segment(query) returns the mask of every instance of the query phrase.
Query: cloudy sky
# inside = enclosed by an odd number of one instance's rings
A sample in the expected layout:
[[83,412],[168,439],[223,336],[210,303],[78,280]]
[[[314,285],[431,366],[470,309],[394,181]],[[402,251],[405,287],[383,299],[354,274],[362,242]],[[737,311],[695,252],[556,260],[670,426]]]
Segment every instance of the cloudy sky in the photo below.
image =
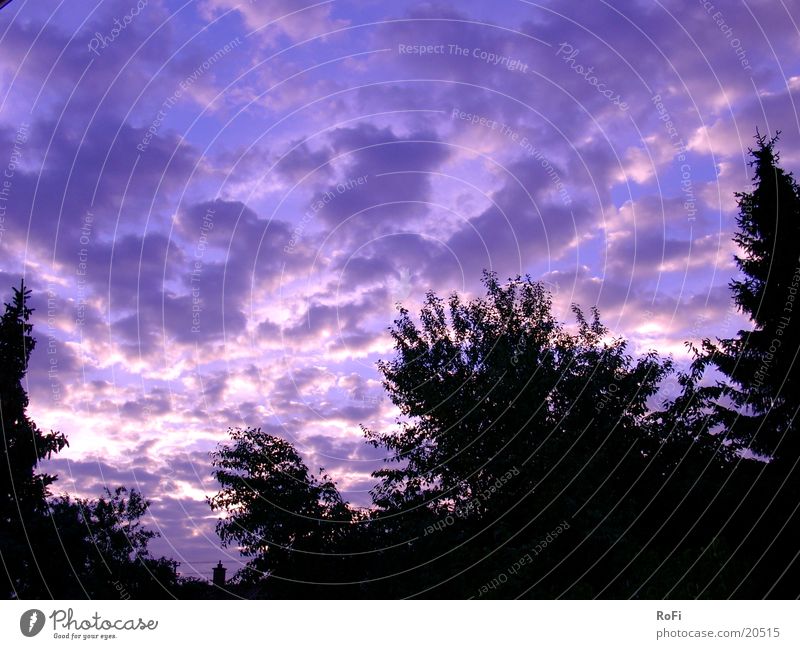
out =
[[208,574],[212,561],[234,562],[235,550],[221,550],[204,496],[215,491],[207,453],[235,426],[257,426],[293,441],[313,469],[324,465],[353,502],[364,504],[382,454],[363,443],[359,426],[390,427],[396,414],[382,390],[374,362],[391,355],[390,325],[400,301],[414,311],[428,290],[476,295],[484,268],[506,277],[525,273],[549,283],[560,317],[567,320],[569,304],[597,305],[613,332],[628,337],[637,351],[655,349],[685,360],[684,340],[734,331],[742,324],[726,290],[734,269],[735,192],[751,186],[746,154],[755,133],[780,131],[784,166],[800,170],[800,6],[778,0],[698,1],[685,0],[437,2],[317,0],[132,0],[46,3],[16,0],[0,11],[0,284],[5,301],[22,276],[33,290],[37,344],[28,376],[32,415],[41,428],[66,432],[71,444],[52,464],[61,477],[56,488],[89,497],[119,483],[140,488],[153,502],[153,521],[164,534],[156,549],[181,560],[184,574]]

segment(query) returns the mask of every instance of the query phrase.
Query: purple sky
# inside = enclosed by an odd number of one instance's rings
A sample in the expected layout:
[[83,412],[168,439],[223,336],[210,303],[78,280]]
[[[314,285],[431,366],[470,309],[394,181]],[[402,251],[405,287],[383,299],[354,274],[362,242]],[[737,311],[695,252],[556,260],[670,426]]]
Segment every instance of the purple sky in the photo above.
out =
[[800,33],[798,4],[763,0],[723,3],[697,1],[431,2],[229,0],[49,3],[16,0],[0,12],[0,282],[5,300],[22,274],[33,290],[37,344],[28,378],[32,416],[43,429],[61,429],[71,444],[52,464],[61,490],[90,497],[118,484],[138,487],[153,501],[153,522],[164,535],[155,548],[182,561],[182,572],[208,575],[212,561],[233,562],[237,552],[221,550],[204,496],[215,491],[207,455],[232,426],[255,425],[293,441],[313,469],[324,465],[354,503],[365,504],[381,454],[362,442],[359,425],[385,429],[397,415],[380,386],[375,361],[392,353],[387,329],[399,300],[415,312],[427,290],[477,294],[482,268],[492,268],[504,277],[524,273],[549,282],[560,317],[569,320],[568,304],[597,305],[614,333],[629,336],[636,351],[655,349],[685,360],[684,340],[735,331],[743,322],[731,305],[727,284],[733,273],[734,192],[750,187],[746,153],[755,132],[781,131],[782,162],[800,170]]

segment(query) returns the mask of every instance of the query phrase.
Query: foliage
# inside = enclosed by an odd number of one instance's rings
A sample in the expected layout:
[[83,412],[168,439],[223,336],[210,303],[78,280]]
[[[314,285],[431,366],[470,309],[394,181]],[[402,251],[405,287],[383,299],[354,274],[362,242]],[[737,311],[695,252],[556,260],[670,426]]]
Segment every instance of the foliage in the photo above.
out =
[[779,156],[774,148],[777,138],[757,135],[758,148],[751,151],[755,188],[750,192],[738,193],[738,231],[734,238],[742,253],[735,258],[742,275],[730,283],[735,304],[751,319],[752,329],[739,331],[735,337],[704,341],[697,365],[714,368],[723,378],[716,385],[705,390],[700,396],[713,403],[713,419],[727,429],[728,436],[760,454],[793,464],[800,452],[800,443],[794,421],[800,401],[800,364],[795,361],[800,343],[800,306],[795,305],[800,282],[800,190],[792,175],[778,166]]
[[317,554],[325,554],[335,548],[353,519],[353,514],[327,475],[312,476],[291,444],[258,428],[229,430],[232,444],[220,446],[212,455],[215,477],[221,487],[220,491],[208,500],[212,510],[228,513],[217,523],[217,531],[224,545],[236,543],[243,555],[252,559],[239,577],[247,581],[257,581],[262,575],[273,575],[289,581],[312,577]]
[[0,367],[4,368],[0,376],[0,423],[2,427],[3,444],[0,448],[0,523],[4,526],[18,526],[20,517],[43,512],[48,488],[56,478],[52,475],[35,473],[39,462],[60,451],[67,443],[66,437],[58,433],[43,433],[29,417],[26,412],[29,401],[23,383],[30,356],[35,346],[30,319],[33,310],[27,305],[31,293],[21,282],[20,289],[14,289],[12,302],[5,304],[5,311],[0,319]]
[[[232,445],[222,445],[212,456],[221,491],[209,501],[213,509],[226,512],[217,529],[225,544],[235,542],[251,561],[239,580],[262,583],[263,596],[362,596],[367,597],[470,596],[552,536],[552,530],[569,529],[524,571],[510,579],[500,596],[610,596],[659,596],[682,580],[671,555],[700,556],[689,575],[711,575],[725,546],[717,542],[714,553],[702,553],[715,539],[707,533],[724,513],[709,507],[706,489],[728,468],[735,455],[710,434],[697,435],[693,410],[679,399],[654,412],[649,405],[663,379],[673,374],[672,362],[652,352],[635,359],[627,351],[627,341],[611,335],[594,310],[590,319],[574,306],[575,327],[569,328],[554,319],[549,293],[529,278],[517,278],[504,284],[488,272],[484,277],[486,296],[466,301],[456,294],[446,301],[429,293],[417,321],[403,308],[390,331],[395,341],[395,357],[379,364],[386,390],[401,413],[395,429],[378,432],[365,430],[367,441],[386,452],[387,465],[374,473],[373,508],[362,514],[347,506],[328,477],[313,478],[290,443],[256,429],[231,430]],[[697,596],[699,577],[676,587],[677,596]],[[694,530],[692,523],[705,516],[709,526]],[[690,385],[692,376],[678,374],[678,380]],[[638,571],[648,569],[644,583]]]
[[503,286],[493,274],[485,274],[486,296],[464,303],[458,295],[450,296],[448,318],[443,300],[429,293],[417,326],[404,309],[391,331],[398,352],[394,360],[378,364],[390,397],[406,419],[395,432],[366,434],[373,445],[387,448],[396,467],[382,469],[374,475],[382,480],[375,493],[377,506],[390,508],[424,501],[429,508],[456,507],[475,498],[509,470],[527,465],[529,472],[546,472],[563,458],[578,434],[598,442],[613,434],[618,441],[638,433],[647,412],[647,401],[656,391],[660,380],[672,366],[651,353],[633,363],[623,339],[612,339],[595,310],[590,322],[576,306],[577,332],[570,333],[552,317],[550,297],[540,284],[518,278]]

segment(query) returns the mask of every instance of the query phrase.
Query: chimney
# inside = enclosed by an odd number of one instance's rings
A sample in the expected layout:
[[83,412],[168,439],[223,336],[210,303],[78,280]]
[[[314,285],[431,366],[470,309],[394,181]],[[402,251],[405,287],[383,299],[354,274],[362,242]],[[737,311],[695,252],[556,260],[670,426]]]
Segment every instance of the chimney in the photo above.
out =
[[226,569],[220,561],[217,566],[213,570],[213,574],[212,583],[216,586],[220,587],[224,587],[226,582]]

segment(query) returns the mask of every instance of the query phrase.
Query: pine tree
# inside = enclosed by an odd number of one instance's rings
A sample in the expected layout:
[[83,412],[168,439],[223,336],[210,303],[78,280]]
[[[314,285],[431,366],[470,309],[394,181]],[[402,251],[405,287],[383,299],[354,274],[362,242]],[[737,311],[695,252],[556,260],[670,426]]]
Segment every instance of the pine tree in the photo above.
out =
[[752,320],[752,329],[739,331],[733,338],[704,341],[701,362],[715,368],[725,376],[710,393],[716,398],[715,420],[725,425],[731,439],[778,462],[796,460],[800,451],[795,415],[800,404],[800,362],[796,359],[800,343],[800,305],[796,304],[800,281],[800,190],[793,176],[779,166],[779,155],[774,149],[777,138],[756,135],[758,147],[750,152],[755,173],[753,191],[738,193],[738,231],[734,238],[742,253],[734,257],[742,278],[731,281],[730,285],[736,305]]
[[30,291],[26,289],[23,281],[19,289],[14,289],[13,302],[5,304],[5,312],[0,319],[0,432],[2,439],[0,452],[0,558],[10,582],[10,592],[19,596],[28,591],[32,582],[41,571],[32,550],[37,530],[47,511],[48,486],[55,481],[56,476],[36,472],[37,464],[63,448],[68,443],[63,435],[53,432],[44,435],[26,413],[29,401],[23,383],[31,353],[35,345],[30,320],[32,310],[28,305]]
[[8,524],[12,519],[44,511],[46,504],[47,488],[55,480],[55,476],[36,472],[37,465],[44,459],[61,450],[67,443],[65,437],[58,433],[44,434],[29,417],[26,412],[29,402],[23,383],[31,353],[35,346],[30,319],[33,310],[28,305],[30,290],[26,289],[23,282],[19,289],[14,289],[13,302],[5,304],[5,312],[0,319],[0,413],[3,443],[0,449],[0,514],[2,522]]

